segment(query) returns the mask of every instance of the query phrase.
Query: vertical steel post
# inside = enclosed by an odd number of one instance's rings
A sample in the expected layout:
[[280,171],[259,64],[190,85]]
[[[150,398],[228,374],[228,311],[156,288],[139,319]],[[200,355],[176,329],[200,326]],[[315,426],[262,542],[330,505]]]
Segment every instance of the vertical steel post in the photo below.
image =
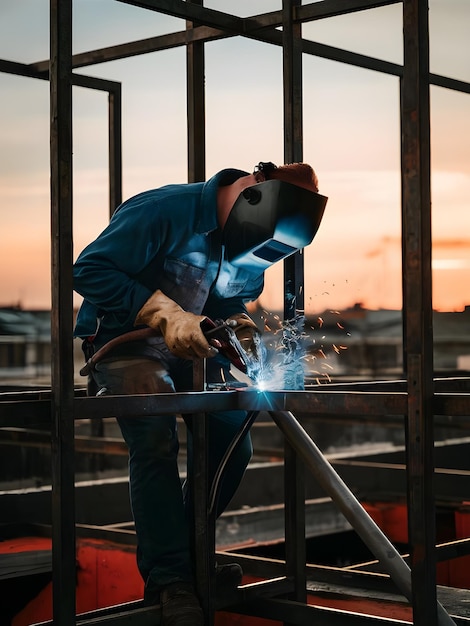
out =
[[50,123],[51,175],[51,247],[52,313],[51,343],[52,347],[52,397],[51,401],[52,419],[52,535],[53,557],[53,607],[54,625],[69,626],[75,623],[75,525],[74,462],[74,371],[72,341],[73,311],[72,282],[72,90],[72,0],[50,0]]
[[[198,41],[188,42],[186,47],[187,53],[187,138],[188,162],[188,182],[204,181],[206,176],[205,167],[205,90],[204,67],[205,63],[204,48],[204,42]],[[203,0],[188,0],[192,3],[202,6]],[[194,23],[188,21],[186,25],[188,31],[194,27]]]
[[405,345],[408,391],[407,439],[408,517],[412,577],[414,624],[418,626],[432,626],[438,623],[436,605],[434,466],[433,393],[433,340],[432,317],[430,152],[429,36],[427,0],[403,0],[404,66],[401,97],[402,149],[403,249],[403,282]]
[[[206,412],[193,415],[193,477],[194,527],[193,532],[196,563],[196,583],[207,626],[213,626],[215,615],[213,599],[215,562],[215,517],[209,514],[208,450],[207,446],[208,430],[208,420]],[[187,143],[188,165],[188,182],[204,181],[206,176],[205,165],[205,124],[204,43],[198,41],[192,42],[188,41],[186,48],[187,68]],[[194,361],[194,390],[205,390],[205,361]],[[194,27],[194,23],[187,20],[186,27],[188,31]],[[204,0],[188,0],[202,7]]]
[[[209,491],[209,464],[207,443],[209,434],[207,413],[197,413],[192,415],[193,463],[193,481],[191,485],[194,510],[194,527],[193,531],[196,583],[198,593],[204,613],[205,626],[213,626],[215,617],[214,599],[215,583],[215,514],[210,516]],[[194,391],[205,391],[206,383],[206,359],[193,360],[193,385]]]
[[109,216],[111,217],[116,209],[122,203],[122,93],[121,84],[108,93],[108,125],[109,130],[108,137],[109,169]]
[[[283,0],[282,6],[283,14],[283,83],[284,105],[284,163],[303,161],[303,134],[301,23],[294,22],[294,10],[301,4],[300,0]],[[305,490],[304,467],[291,445],[286,440],[285,449],[285,469],[284,474],[286,569],[287,576],[292,577],[295,582],[293,598],[300,602],[306,602],[306,570],[305,519]],[[284,320],[294,319],[297,312],[303,313],[304,305],[304,293],[303,289],[304,277],[303,254],[299,252],[284,261]]]

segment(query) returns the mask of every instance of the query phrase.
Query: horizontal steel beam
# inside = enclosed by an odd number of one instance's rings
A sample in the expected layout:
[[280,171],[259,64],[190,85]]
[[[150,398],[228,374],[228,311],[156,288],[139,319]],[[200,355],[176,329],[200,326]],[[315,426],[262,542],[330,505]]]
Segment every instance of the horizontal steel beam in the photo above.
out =
[[[142,602],[136,601],[81,614],[76,617],[76,626],[102,626],[108,623],[114,626],[153,626],[160,623],[160,605],[142,606]],[[54,621],[45,621],[36,626],[54,626]]]
[[[282,24],[282,12],[278,11],[246,18],[241,18],[179,0],[149,0],[143,2],[119,1],[197,22],[204,22],[203,26],[146,39],[81,53],[72,57],[72,68],[78,68],[177,47],[198,41],[205,42],[238,35],[245,36],[261,42],[282,46],[282,32],[276,29]],[[403,75],[402,65],[304,39],[301,44],[303,53],[365,69],[399,77]],[[321,2],[298,7],[295,20],[304,22],[396,3],[402,0],[348,2],[348,0],[325,0]],[[429,74],[430,84],[459,92],[470,93],[470,83],[435,74]],[[44,60],[29,65],[30,72],[44,73],[48,70],[49,60]],[[24,75],[34,75],[26,73],[24,68],[18,67]]]
[[[0,72],[43,80],[49,80],[49,60],[37,67],[33,64],[26,64],[0,59]],[[102,79],[96,77],[74,74],[72,74],[72,85],[103,91],[113,92],[121,88],[121,83],[114,81]]]
[[383,618],[340,610],[324,607],[312,606],[288,600],[261,598],[250,603],[246,606],[242,605],[232,607],[230,611],[255,616],[301,626],[310,626],[314,624],[318,626],[394,626],[392,625],[403,626],[409,623],[391,618]]
[[[87,418],[124,417],[148,415],[159,415],[171,413],[186,414],[209,411],[234,410],[238,409],[264,411],[287,410],[297,414],[310,414],[318,416],[368,416],[407,415],[407,392],[388,393],[380,392],[314,391],[280,391],[260,392],[258,390],[190,392],[134,396],[76,397],[74,402],[75,412],[75,419]],[[50,399],[30,399],[30,395],[22,402],[15,393],[15,400],[10,400],[7,393],[0,396],[0,427],[9,426],[23,427],[38,424],[46,424],[50,422]],[[447,416],[447,423],[449,427],[462,421],[466,422],[470,421],[470,393],[439,393],[434,395],[434,411],[436,415]]]
[[[225,29],[230,32],[237,34],[243,31],[247,18],[242,18],[234,15],[219,11],[181,0],[117,0],[121,3],[161,13],[185,20],[203,24],[214,27]],[[252,27],[259,27],[256,23]]]
[[[244,18],[200,6],[193,6],[181,0],[118,0],[122,3],[162,13],[190,21],[194,21],[221,28],[231,29],[238,33],[268,26],[277,27],[282,25],[282,11],[276,11]],[[305,22],[347,14],[354,12],[396,4],[403,0],[326,0],[295,8],[294,21],[299,22]]]
[[295,12],[294,21],[306,22],[319,19],[328,18],[360,11],[387,6],[394,4],[402,3],[402,0],[325,0],[322,2],[318,2],[296,7]]
[[[128,448],[123,439],[75,434],[74,440],[75,444],[74,448],[77,453],[115,455],[128,455]],[[37,430],[22,428],[12,427],[0,429],[0,444],[5,445],[17,445],[23,448],[50,448],[51,444],[50,432],[47,430]]]
[[[275,544],[284,540],[285,510],[284,504],[274,504],[267,506],[256,506],[235,510],[226,511],[217,521],[216,528],[216,544],[218,548],[223,550],[235,545]],[[305,533],[307,538],[319,537],[351,530],[351,526],[328,496],[305,501]]]
[[[244,34],[257,29],[271,27],[276,28],[283,25],[282,10],[245,17],[240,17],[233,14],[218,11],[201,6],[191,4],[181,0],[117,0],[123,3],[141,8],[158,12],[175,17],[230,31],[234,34]],[[403,0],[324,0],[320,2],[315,2],[304,6],[294,7],[294,14],[293,21],[302,23],[351,13],[401,3]]]
[[[207,26],[200,26],[189,30],[181,31],[91,51],[74,55],[72,59],[72,65],[74,69],[122,59],[169,49],[195,42],[206,42],[234,36],[233,33]],[[396,64],[332,46],[303,39],[302,44],[302,51],[307,54],[339,62],[396,76],[402,76],[402,65]],[[265,29],[234,33],[237,35],[242,35],[254,40],[282,47],[282,33],[275,28],[271,30]],[[35,72],[43,73],[48,69],[49,60],[45,60],[34,63],[30,66]],[[443,77],[438,77],[441,84],[449,87],[454,83],[464,85],[468,84]]]

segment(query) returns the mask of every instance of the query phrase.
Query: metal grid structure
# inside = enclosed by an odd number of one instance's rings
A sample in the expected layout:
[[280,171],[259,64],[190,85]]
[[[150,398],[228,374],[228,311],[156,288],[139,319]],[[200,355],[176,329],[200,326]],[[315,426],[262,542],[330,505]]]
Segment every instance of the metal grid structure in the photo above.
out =
[[[52,382],[50,394],[25,393],[2,397],[0,426],[46,423],[51,425],[53,469],[53,624],[66,626],[75,622],[74,420],[85,417],[99,418],[171,411],[198,413],[195,435],[199,479],[196,515],[206,522],[198,525],[198,569],[200,589],[209,625],[213,623],[214,606],[211,596],[209,568],[214,547],[213,522],[207,514],[207,461],[204,453],[205,411],[230,408],[271,411],[275,421],[290,411],[302,410],[325,416],[403,416],[407,435],[408,516],[411,553],[411,600],[415,624],[423,626],[469,622],[464,618],[450,618],[437,602],[435,566],[433,415],[451,416],[465,420],[470,414],[470,395],[464,392],[437,392],[434,387],[431,276],[430,127],[429,90],[431,84],[470,94],[470,84],[429,73],[428,0],[325,0],[301,6],[300,0],[283,0],[281,11],[242,18],[202,7],[202,0],[116,0],[187,20],[183,31],[72,56],[72,0],[50,0],[50,61],[26,65],[0,60],[0,71],[50,81],[51,145],[52,303]],[[110,211],[121,201],[121,84],[72,73],[75,68],[179,46],[187,46],[188,181],[205,179],[204,41],[239,35],[282,47],[284,79],[284,162],[302,161],[302,56],[309,54],[399,77],[401,90],[403,270],[404,359],[407,381],[406,390],[383,389],[378,391],[344,389],[270,393],[262,397],[253,393],[199,391],[165,397],[88,398],[74,392],[72,335],[72,85],[109,92]],[[286,493],[286,563],[281,575],[240,596],[236,611],[296,623],[363,624],[365,619],[306,606],[303,479],[304,465],[295,437],[289,437],[288,432],[285,459],[286,484],[297,486]],[[404,62],[402,66],[301,39],[301,23],[397,3],[403,4]],[[285,286],[301,297],[304,277],[301,253],[285,261]],[[149,612],[137,608],[130,617],[111,610],[79,623],[149,623]],[[291,301],[285,299],[285,319],[292,317]],[[367,620],[370,624],[385,623],[378,618]]]

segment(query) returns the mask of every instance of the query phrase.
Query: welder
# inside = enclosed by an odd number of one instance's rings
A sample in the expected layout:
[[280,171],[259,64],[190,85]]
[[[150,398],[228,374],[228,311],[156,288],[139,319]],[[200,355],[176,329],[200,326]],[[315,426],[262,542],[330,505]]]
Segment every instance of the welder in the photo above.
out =
[[[77,317],[75,336],[81,338],[88,365],[86,369],[98,394],[135,394],[186,391],[192,389],[192,366],[194,359],[207,358],[207,380],[214,382],[230,379],[231,364],[221,343],[206,332],[212,320],[223,320],[238,339],[246,356],[244,363],[255,363],[259,356],[260,330],[247,313],[246,303],[255,300],[262,293],[264,269],[309,244],[316,234],[327,199],[318,193],[317,175],[308,164],[298,163],[277,167],[271,162],[260,162],[251,173],[236,169],[224,169],[205,182],[169,185],[135,195],[118,207],[106,229],[80,254],[74,266],[74,288],[84,299]],[[144,602],[162,604],[162,626],[203,626],[203,614],[194,589],[191,522],[191,489],[182,490],[177,461],[179,445],[175,415],[147,416],[117,419],[129,452],[130,495],[137,539],[137,565],[145,583]],[[209,413],[209,476],[213,477],[225,452],[244,419],[243,411]],[[218,502],[217,516],[221,514],[234,495],[252,454],[251,438],[247,435],[227,464]],[[218,566],[215,575],[217,593],[240,584],[243,572],[238,564]],[[187,483],[192,481],[191,415],[184,415],[187,431]],[[134,332],[134,341],[120,341]]]

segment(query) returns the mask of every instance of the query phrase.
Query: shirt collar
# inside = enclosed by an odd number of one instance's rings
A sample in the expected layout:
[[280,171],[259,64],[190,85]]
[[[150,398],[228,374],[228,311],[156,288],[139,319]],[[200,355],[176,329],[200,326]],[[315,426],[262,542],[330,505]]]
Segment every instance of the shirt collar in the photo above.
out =
[[217,210],[217,191],[219,187],[231,184],[240,177],[250,174],[242,170],[234,169],[222,169],[204,183],[201,195],[201,214],[198,226],[198,232],[202,233],[214,230],[218,227]]

